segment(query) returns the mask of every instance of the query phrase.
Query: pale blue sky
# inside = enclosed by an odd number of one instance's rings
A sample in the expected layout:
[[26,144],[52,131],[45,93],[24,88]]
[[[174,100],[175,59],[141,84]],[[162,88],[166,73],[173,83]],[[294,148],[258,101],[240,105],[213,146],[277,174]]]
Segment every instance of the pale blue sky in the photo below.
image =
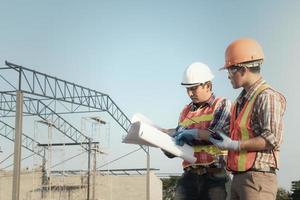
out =
[[[300,47],[299,39],[300,31],[300,2],[296,0],[282,1],[278,0],[242,1],[233,0],[181,1],[148,1],[144,0],[116,1],[112,0],[106,1],[59,1],[55,0],[41,1],[8,1],[0,0],[0,63],[3,67],[6,60],[86,86],[108,94],[130,118],[136,112],[142,113],[164,128],[176,126],[179,113],[183,106],[189,102],[184,89],[180,85],[183,70],[186,66],[195,61],[205,62],[210,66],[215,74],[214,87],[215,93],[234,100],[240,90],[233,91],[225,73],[217,70],[223,64],[225,47],[233,40],[242,37],[251,37],[257,39],[264,48],[266,60],[262,68],[262,73],[266,80],[286,96],[288,104],[285,120],[285,132],[281,155],[281,169],[279,173],[279,185],[289,189],[291,181],[300,179],[300,166],[297,121],[300,117],[298,105],[299,93],[298,75],[300,71],[298,62]],[[136,146],[121,144],[121,135],[125,133],[111,120],[111,149],[109,158],[114,158],[136,148]],[[181,172],[180,159],[168,160],[158,150],[152,149],[151,167],[160,168],[162,172]],[[127,168],[145,167],[144,153],[140,152],[111,166],[117,168]],[[0,146],[4,145],[1,137]]]

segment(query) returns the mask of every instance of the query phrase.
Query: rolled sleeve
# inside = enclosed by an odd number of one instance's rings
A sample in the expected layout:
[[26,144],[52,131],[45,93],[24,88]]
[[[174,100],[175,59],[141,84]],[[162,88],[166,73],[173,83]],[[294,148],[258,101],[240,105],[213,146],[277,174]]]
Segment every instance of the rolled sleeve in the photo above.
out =
[[229,133],[229,129],[231,105],[231,101],[230,101],[227,99],[223,99],[219,104],[219,105],[215,111],[214,113],[214,117],[211,123],[210,124],[209,128],[213,130],[222,130],[227,134]]
[[257,108],[258,123],[259,127],[258,130],[259,130],[256,134],[264,138],[270,144],[275,148],[279,147],[282,141],[283,115],[285,111],[286,103],[285,99],[281,94],[270,89],[268,89],[258,96],[256,103],[255,103],[258,109]]

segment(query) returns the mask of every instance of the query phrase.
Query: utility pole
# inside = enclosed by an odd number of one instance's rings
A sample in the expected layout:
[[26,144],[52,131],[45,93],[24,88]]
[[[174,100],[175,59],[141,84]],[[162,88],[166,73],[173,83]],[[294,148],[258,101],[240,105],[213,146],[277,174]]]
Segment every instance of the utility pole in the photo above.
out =
[[146,199],[149,200],[150,200],[150,154],[149,150],[150,150],[149,146],[147,146],[147,153],[146,151],[147,157],[147,174],[146,183],[147,181],[146,186]]
[[141,146],[141,148],[145,151],[146,155],[147,159],[146,157],[147,167],[146,182],[146,200],[150,200],[150,150],[149,146]]
[[[89,142],[87,143],[52,143],[51,146],[68,146],[81,145],[85,144],[83,145],[88,145],[88,170],[87,187],[87,200],[90,200],[90,167],[91,169],[90,165],[90,162],[91,158],[90,160],[91,148],[92,144],[96,144],[95,145],[99,144],[99,142],[92,142],[92,140],[93,139],[89,138]],[[46,147],[49,145],[47,144],[39,144],[38,146]]]
[[47,187],[48,181],[46,171],[46,148],[44,148],[44,152],[42,164],[42,181],[41,198],[42,200],[45,196],[45,190],[44,192],[46,185]]
[[90,200],[90,168],[91,166],[90,167],[91,162],[90,164],[91,156],[91,138],[89,139],[88,154],[88,170],[87,185],[87,200]]
[[93,152],[94,150],[93,154],[94,152],[93,168],[93,188],[92,193],[93,191],[92,196],[92,200],[95,200],[95,193],[96,177],[96,155],[98,154],[96,154],[98,151],[98,145],[94,145]]
[[[93,167],[93,177],[92,194],[92,200],[95,200],[95,192],[96,174],[96,152],[98,152],[103,153],[98,149],[98,145],[95,143],[93,144],[95,144],[92,149],[92,135],[89,140],[88,155],[88,170],[87,187],[87,200],[90,200],[90,193],[91,183],[90,179],[91,173],[91,158],[92,150],[94,154]],[[104,125],[107,123],[99,118],[101,117],[90,117],[86,118],[82,118],[86,120],[90,120],[95,121],[91,123],[93,124],[95,123],[97,124]],[[82,126],[84,125],[82,120]]]
[[[20,184],[20,179],[21,159],[21,154],[22,136],[22,132],[23,112],[23,94],[19,89],[17,92],[16,90],[16,110],[15,129],[15,134],[14,153],[14,160],[13,175],[12,194],[12,200],[19,200]],[[20,80],[19,78],[19,88],[20,90]]]

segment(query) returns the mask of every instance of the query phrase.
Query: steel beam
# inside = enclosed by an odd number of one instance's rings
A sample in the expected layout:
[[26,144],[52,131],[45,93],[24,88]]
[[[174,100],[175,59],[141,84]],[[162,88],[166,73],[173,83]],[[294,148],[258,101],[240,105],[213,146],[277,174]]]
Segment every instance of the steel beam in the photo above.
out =
[[[41,157],[43,157],[44,156],[40,153],[44,150],[43,149],[42,147],[39,147],[39,142],[38,142],[32,138],[23,133],[22,134],[22,147],[34,153],[35,153]],[[13,142],[15,141],[14,137],[15,129],[10,125],[0,120],[0,135],[4,137]]]
[[[33,70],[5,61],[6,65],[20,74],[20,79],[22,80],[21,89],[24,93],[61,101],[73,104],[74,105],[84,106],[90,108],[95,109],[101,112],[104,111],[108,112],[115,121],[127,132],[128,132],[131,123],[128,118],[117,105],[110,97],[109,95],[70,82]],[[17,88],[15,85],[12,89]]]

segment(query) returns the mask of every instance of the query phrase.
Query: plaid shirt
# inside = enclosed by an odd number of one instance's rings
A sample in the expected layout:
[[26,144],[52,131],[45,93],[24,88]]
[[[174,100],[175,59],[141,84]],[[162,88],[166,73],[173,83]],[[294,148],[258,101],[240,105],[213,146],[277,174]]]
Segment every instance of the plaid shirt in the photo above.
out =
[[[230,118],[231,103],[230,101],[226,99],[222,99],[214,113],[214,117],[210,124],[210,125],[208,128],[212,130],[222,130],[226,132],[226,134],[229,130]],[[193,106],[191,106],[191,111],[194,111],[200,108],[203,108],[207,106],[213,106],[213,103],[214,105],[216,99],[215,95],[212,95],[208,100],[199,107],[195,105]]]
[[[225,99],[223,99],[219,104],[219,105],[215,111],[214,114],[214,118],[209,127],[212,130],[222,130],[226,132],[230,131],[229,130],[230,121],[230,117],[231,111],[230,113],[231,107],[231,103],[229,100]],[[213,100],[211,101],[214,101],[216,97],[212,96]]]
[[[210,123],[210,124],[208,128],[212,130],[222,130],[226,132],[226,133],[229,132],[230,122],[231,107],[231,103],[230,101],[226,99],[222,99],[218,104],[218,105],[213,115],[214,115],[213,119]],[[201,104],[201,106],[193,105],[192,103],[191,110],[192,111],[194,111],[198,109],[204,108],[208,106],[213,106],[216,100],[217,100],[215,96],[213,94],[207,101]],[[218,159],[220,161],[214,164],[210,167],[224,168],[226,164],[227,155],[220,155]],[[199,141],[199,144],[207,144],[207,141]]]
[[[255,101],[251,118],[250,125],[255,135],[263,137],[267,142],[273,146],[273,150],[266,150],[257,152],[256,160],[253,168],[258,169],[266,169],[270,167],[278,168],[279,164],[279,147],[282,141],[283,127],[283,115],[285,111],[286,107],[286,101],[283,95],[278,92],[272,88],[268,88],[258,95]],[[252,86],[247,93],[244,89],[238,97],[236,102],[237,104],[237,115],[241,110],[246,100],[248,100],[253,96],[255,92],[262,84],[267,83],[262,79],[260,79]]]

